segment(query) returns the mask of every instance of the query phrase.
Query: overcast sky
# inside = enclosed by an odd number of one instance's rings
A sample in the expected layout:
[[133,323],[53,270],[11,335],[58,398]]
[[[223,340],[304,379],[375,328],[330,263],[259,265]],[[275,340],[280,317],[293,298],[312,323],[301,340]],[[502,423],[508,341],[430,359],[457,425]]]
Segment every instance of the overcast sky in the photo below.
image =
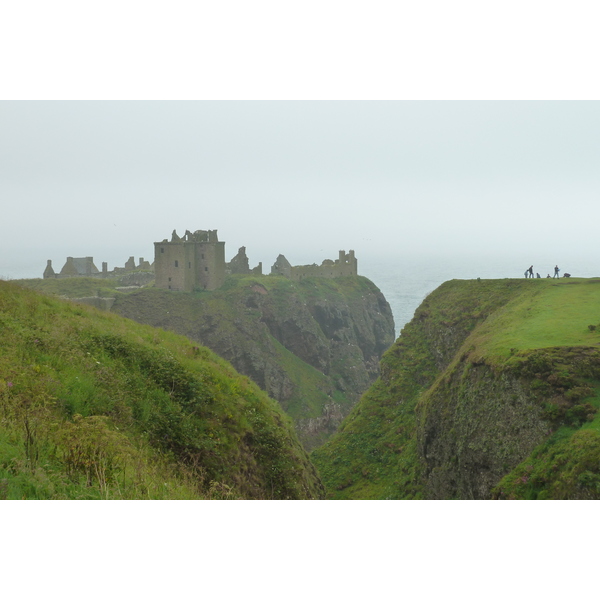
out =
[[[387,260],[403,278],[403,267],[425,256],[432,260],[514,256],[518,277],[537,255],[550,265],[570,254],[576,259],[598,257],[600,107],[598,102],[129,102],[101,103],[0,101],[0,277],[41,276],[48,258],[60,269],[66,256],[94,256],[97,265],[122,266],[129,256],[152,258],[154,242],[186,229],[218,229],[229,259],[245,244],[252,266],[262,259],[266,273],[279,252],[293,263],[318,262],[342,249],[355,248],[360,266]],[[418,2],[309,0],[300,3],[230,0],[219,2],[107,0],[101,4],[61,0],[35,1],[4,3],[0,25],[0,98],[97,98],[454,99],[600,99],[596,64],[600,49],[596,5],[588,0],[554,3],[537,0],[506,0],[501,4],[467,0]],[[489,564],[499,565],[499,577],[516,548],[510,535],[517,523],[543,536],[548,518],[556,519],[556,505],[536,508],[539,525],[512,513],[505,523],[497,510],[488,522],[501,523],[490,561],[472,553],[473,541],[490,509],[470,504],[456,520],[456,508],[411,505],[409,516],[397,506],[337,505],[335,520],[295,509],[290,551],[274,553],[291,535],[278,536],[290,508],[268,504],[268,518],[256,520],[257,504],[220,505],[222,518],[198,520],[197,505],[163,513],[169,520],[169,544],[178,530],[177,546],[198,554],[193,531],[198,523],[211,548],[242,531],[258,542],[257,560],[269,559],[275,581],[287,577],[290,552],[332,564],[327,545],[315,553],[314,534],[326,527],[343,539],[349,519],[356,525],[352,540],[373,549],[357,586],[395,589],[393,577],[381,578],[381,566],[389,556],[390,523],[397,522],[409,546],[422,544],[424,522],[442,543],[444,562],[451,576],[462,568],[447,557],[468,555],[489,576]],[[84,543],[81,574],[95,553],[102,559],[122,523],[112,513],[105,519],[95,510],[94,548]],[[41,539],[54,514],[33,520],[30,509],[10,541]],[[247,573],[262,566],[246,554],[241,561],[211,562],[211,570],[228,577],[232,567]],[[126,523],[157,521],[157,505],[137,505]],[[166,590],[187,582],[177,562],[157,584]],[[65,507],[62,529],[89,516],[82,505]],[[407,589],[419,590],[427,567],[413,560]],[[155,544],[135,545],[133,555],[141,566],[154,560]],[[332,558],[341,573],[352,561],[355,544]],[[444,524],[458,522],[470,535],[445,534]],[[39,568],[51,577],[61,569],[46,557]],[[580,511],[581,531],[587,531],[595,515]],[[533,560],[541,569],[551,557],[538,552]],[[68,551],[52,530],[53,545]],[[246,528],[260,521],[260,536]]]
[[172,230],[218,229],[220,239],[225,241],[227,261],[245,244],[252,266],[261,259],[266,273],[280,252],[296,265],[336,257],[338,249],[355,249],[358,258],[471,255],[484,256],[527,256],[535,252],[596,255],[600,215],[600,102],[451,102],[447,101],[209,102],[0,102],[0,195],[2,207],[0,277],[41,276],[47,258],[60,269],[66,256],[93,256],[97,265],[122,266],[129,255],[153,259],[153,242],[169,237]]

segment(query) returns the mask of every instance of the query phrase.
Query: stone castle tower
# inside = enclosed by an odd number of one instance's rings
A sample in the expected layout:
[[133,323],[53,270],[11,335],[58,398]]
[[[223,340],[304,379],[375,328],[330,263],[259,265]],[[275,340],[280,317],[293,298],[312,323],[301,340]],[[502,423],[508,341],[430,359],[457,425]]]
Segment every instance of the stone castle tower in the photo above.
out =
[[156,287],[172,290],[187,291],[192,291],[196,288],[211,290],[218,289],[225,281],[225,242],[218,242],[217,230],[186,232],[183,237],[179,237],[174,229],[170,243],[166,238],[161,242],[155,242],[155,259],[154,263]]

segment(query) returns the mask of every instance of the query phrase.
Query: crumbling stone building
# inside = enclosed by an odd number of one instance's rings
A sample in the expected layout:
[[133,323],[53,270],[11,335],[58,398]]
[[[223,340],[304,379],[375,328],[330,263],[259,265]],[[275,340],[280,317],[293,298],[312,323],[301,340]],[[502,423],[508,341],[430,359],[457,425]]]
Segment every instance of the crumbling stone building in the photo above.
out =
[[172,290],[191,291],[197,288],[209,290],[217,289],[224,283],[225,275],[225,242],[218,242],[217,230],[198,230],[193,233],[186,231],[183,237],[179,237],[173,229],[171,241],[165,239],[161,242],[155,242],[155,259],[154,263],[156,287]]
[[[243,274],[262,275],[262,263],[251,269],[245,247],[241,247],[229,263],[225,263],[225,242],[218,241],[217,230],[198,230],[192,233],[188,230],[180,238],[174,229],[170,241],[155,242],[155,259],[152,265],[141,257],[137,266],[133,256],[128,259],[124,267],[115,267],[112,271],[108,271],[107,263],[103,262],[101,271],[94,265],[93,257],[76,258],[68,256],[62,270],[57,274],[52,267],[52,261],[48,259],[43,278],[83,277],[118,277],[123,285],[146,285],[154,279],[156,287],[172,290],[185,291],[192,291],[196,289],[215,290],[223,285],[226,274]],[[281,253],[271,268],[271,275],[278,275],[297,281],[310,277],[333,278],[357,275],[357,261],[353,249],[347,253],[341,249],[337,260],[324,260],[321,265],[292,266]]]
[[246,248],[242,245],[239,249],[237,254],[230,262],[226,263],[226,274],[245,274],[262,275],[262,261],[255,267],[251,269],[249,266],[249,260],[246,254]]
[[339,258],[334,261],[329,259],[324,260],[320,266],[316,264],[300,266],[292,266],[284,255],[280,254],[271,268],[271,275],[281,275],[293,280],[298,281],[308,277],[333,278],[357,275],[357,260],[353,249],[347,253],[343,250],[339,250]]
[[152,265],[143,258],[139,258],[139,263],[137,266],[132,255],[126,262],[124,267],[115,267],[112,271],[108,271],[108,262],[102,262],[102,271],[98,270],[94,263],[93,257],[67,257],[64,265],[58,274],[55,272],[52,266],[52,260],[47,260],[47,265],[43,274],[43,279],[54,278],[85,277],[115,277],[125,275],[136,272],[153,271]]
[[52,261],[48,259],[46,268],[44,272],[44,278],[55,278],[78,277],[88,277],[97,276],[100,272],[95,265],[93,261],[93,257],[83,257],[81,258],[67,257],[66,261],[60,272],[57,275],[52,268]]

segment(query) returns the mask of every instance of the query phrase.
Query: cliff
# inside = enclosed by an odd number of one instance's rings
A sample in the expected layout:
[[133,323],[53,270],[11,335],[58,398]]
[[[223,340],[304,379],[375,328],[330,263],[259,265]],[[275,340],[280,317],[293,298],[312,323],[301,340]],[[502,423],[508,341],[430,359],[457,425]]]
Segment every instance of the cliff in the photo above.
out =
[[222,498],[299,499],[322,497],[323,487],[288,418],[277,403],[211,351],[170,332],[161,331],[88,306],[46,296],[0,280],[0,498],[70,499],[101,498]]
[[299,437],[307,450],[318,446],[334,432],[360,396],[379,375],[379,358],[394,341],[394,325],[390,307],[378,288],[365,277],[347,277],[335,279],[310,279],[294,282],[281,276],[229,276],[221,290],[181,293],[149,288],[117,296],[112,311],[136,321],[176,332],[208,347],[233,365],[237,371],[249,377],[278,402],[294,421]]
[[600,335],[596,327],[599,320],[600,280],[543,280],[455,281],[446,282],[425,300],[392,348],[382,357],[380,378],[364,396],[331,440],[312,454],[331,498],[449,498],[472,499],[501,498],[600,498],[600,396]]

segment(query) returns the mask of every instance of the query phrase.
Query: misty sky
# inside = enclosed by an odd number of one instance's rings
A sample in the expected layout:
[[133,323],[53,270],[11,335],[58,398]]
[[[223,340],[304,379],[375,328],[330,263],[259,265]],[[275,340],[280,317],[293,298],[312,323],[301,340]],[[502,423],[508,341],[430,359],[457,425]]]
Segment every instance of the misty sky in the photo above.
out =
[[339,249],[354,249],[360,260],[377,260],[388,255],[410,263],[416,256],[512,256],[524,263],[532,255],[595,256],[600,225],[600,102],[418,102],[414,101],[244,102],[0,102],[1,277],[41,277],[47,258],[60,270],[66,256],[94,256],[96,265],[122,266],[129,255],[153,260],[153,242],[169,238],[172,230],[218,229],[220,239],[225,241],[227,261],[245,244],[252,267],[260,260],[266,273],[280,252],[294,264],[319,263],[325,258],[335,258]]

